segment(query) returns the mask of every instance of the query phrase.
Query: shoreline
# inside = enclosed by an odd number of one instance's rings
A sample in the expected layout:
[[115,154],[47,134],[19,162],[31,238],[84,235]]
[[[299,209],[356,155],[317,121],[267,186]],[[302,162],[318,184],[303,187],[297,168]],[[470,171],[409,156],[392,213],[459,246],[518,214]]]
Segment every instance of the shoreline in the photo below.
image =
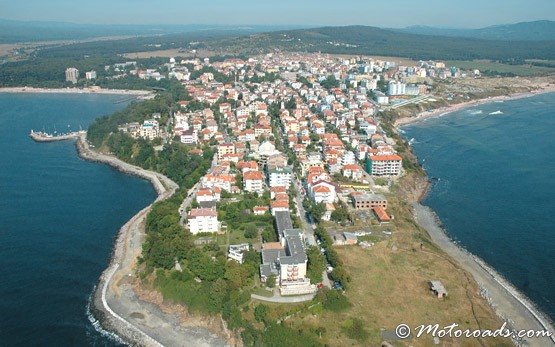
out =
[[224,338],[215,334],[201,324],[197,326],[182,326],[183,319],[179,314],[168,313],[156,304],[148,300],[144,300],[133,290],[137,280],[135,272],[136,261],[140,255],[144,234],[144,223],[147,215],[154,203],[164,200],[172,196],[178,188],[178,184],[161,174],[140,168],[124,162],[117,158],[97,152],[88,145],[85,133],[77,138],[75,144],[79,157],[88,161],[106,164],[123,173],[133,175],[150,181],[159,196],[152,203],[138,212],[126,223],[122,226],[117,235],[108,267],[103,271],[91,296],[90,311],[103,330],[115,335],[119,338],[132,345],[150,346],[177,345],[184,340],[199,346],[226,345]]
[[153,94],[153,91],[143,90],[114,89],[92,88],[47,88],[25,87],[0,87],[0,93],[27,93],[50,94],[103,94],[122,95],[143,96],[147,96]]
[[[414,218],[418,225],[425,229],[433,243],[442,250],[462,268],[471,275],[478,284],[481,290],[481,294],[487,301],[494,311],[503,321],[507,321],[511,329],[522,330],[545,330],[552,333],[551,337],[534,338],[526,340],[529,346],[545,346],[555,344],[555,330],[552,320],[536,306],[534,302],[521,292],[509,281],[483,260],[462,247],[453,240],[442,226],[440,218],[431,208],[422,204],[432,186],[426,174],[426,186],[420,190],[418,199],[412,205]],[[539,91],[486,98],[444,107],[428,112],[421,113],[416,117],[402,118],[395,122],[395,128],[398,132],[399,127],[426,119],[444,115],[474,106],[485,104],[501,100],[513,100],[548,93],[555,92],[555,86],[549,86]]]
[[505,95],[483,98],[450,105],[437,108],[431,111],[424,111],[413,117],[406,117],[400,118],[395,121],[394,126],[398,128],[402,126],[419,122],[428,119],[442,116],[476,106],[499,101],[505,101],[514,100],[531,97],[538,95],[555,92],[555,85],[548,84],[544,86],[541,86],[538,90],[526,92],[521,92]]

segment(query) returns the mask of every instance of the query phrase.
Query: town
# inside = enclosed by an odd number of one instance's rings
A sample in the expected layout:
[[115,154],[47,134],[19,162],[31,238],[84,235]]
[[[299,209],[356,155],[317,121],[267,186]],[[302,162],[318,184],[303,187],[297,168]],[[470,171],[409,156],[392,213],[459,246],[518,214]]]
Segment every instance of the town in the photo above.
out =
[[[244,252],[251,250],[261,253],[259,281],[271,291],[252,297],[275,302],[295,302],[312,299],[320,286],[342,289],[345,273],[329,262],[333,246],[350,246],[371,247],[376,237],[387,237],[392,232],[375,226],[387,226],[395,217],[388,212],[388,188],[403,172],[403,159],[395,150],[395,140],[387,136],[376,117],[377,112],[413,103],[424,103],[430,97],[428,84],[418,82],[427,77],[443,79],[467,76],[457,68],[446,68],[442,62],[422,61],[416,66],[401,66],[393,62],[360,57],[342,58],[320,54],[273,53],[246,59],[230,58],[212,62],[210,58],[177,60],[173,58],[158,69],[140,70],[134,60],[105,67],[114,73],[114,79],[127,73],[143,79],[175,78],[184,86],[192,99],[179,101],[170,118],[154,112],[142,122],[119,124],[118,130],[133,137],[151,141],[157,150],[162,150],[165,143],[177,141],[189,147],[189,153],[202,154],[202,146],[208,145],[216,149],[211,168],[189,191],[179,210],[182,225],[193,234],[197,245],[212,244],[225,248],[229,259],[242,264]],[[66,72],[67,81],[76,81],[79,72],[70,67]],[[86,80],[95,78],[96,72],[86,73]]]

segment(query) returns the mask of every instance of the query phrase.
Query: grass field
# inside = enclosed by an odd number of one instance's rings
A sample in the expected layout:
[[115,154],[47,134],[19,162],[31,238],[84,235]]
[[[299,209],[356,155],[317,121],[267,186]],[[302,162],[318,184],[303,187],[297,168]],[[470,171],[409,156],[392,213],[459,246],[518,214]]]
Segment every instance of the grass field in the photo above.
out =
[[[503,324],[480,294],[479,288],[474,280],[447,257],[443,252],[430,242],[427,234],[416,225],[412,218],[409,205],[389,195],[390,205],[387,210],[396,216],[395,221],[387,226],[393,233],[391,237],[384,238],[368,249],[355,246],[336,248],[352,279],[346,293],[352,306],[345,311],[338,313],[323,310],[317,318],[310,314],[292,319],[290,324],[296,328],[313,330],[324,327],[325,333],[321,336],[322,343],[332,346],[347,346],[354,345],[375,346],[380,345],[383,339],[382,332],[393,332],[397,325],[403,323],[413,328],[422,324],[439,324],[443,327],[456,322],[463,329],[497,329]],[[473,339],[466,340],[442,338],[443,346],[475,346],[480,345],[511,346],[510,341],[499,338],[490,338],[480,341]],[[361,341],[349,339],[343,331],[355,318],[364,321],[367,338]],[[432,346],[433,342],[431,336],[405,340],[391,341],[396,346]],[[439,299],[432,294],[427,283],[431,280],[441,280],[449,294],[446,299]]]
[[445,62],[447,66],[454,66],[465,70],[472,69],[477,69],[483,72],[487,70],[499,73],[512,73],[519,76],[534,76],[545,75],[555,73],[555,68],[528,65],[512,65],[486,60],[476,60],[472,61],[447,61]]

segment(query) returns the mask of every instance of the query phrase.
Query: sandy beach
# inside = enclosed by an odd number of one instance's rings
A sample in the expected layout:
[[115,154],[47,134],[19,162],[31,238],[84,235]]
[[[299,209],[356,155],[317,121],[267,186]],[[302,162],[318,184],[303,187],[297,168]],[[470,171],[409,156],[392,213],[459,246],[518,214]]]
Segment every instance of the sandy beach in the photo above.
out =
[[120,95],[143,96],[147,96],[153,94],[153,91],[141,90],[127,90],[113,89],[91,88],[46,88],[24,87],[5,87],[0,89],[0,93],[32,93],[55,94],[109,94]]
[[[175,310],[162,309],[164,305],[160,305],[161,299],[155,300],[145,300],[145,295],[136,291],[138,287],[138,280],[135,272],[137,259],[140,254],[145,234],[145,219],[152,207],[152,204],[140,211],[127,222],[119,231],[114,247],[111,261],[108,267],[102,274],[92,297],[91,312],[104,331],[113,333],[130,345],[153,346],[227,346],[226,339],[221,337],[202,326],[202,322],[196,322],[188,324],[186,315]],[[122,172],[141,177],[150,181],[158,194],[157,202],[171,197],[178,187],[176,183],[161,174],[143,169],[124,162],[112,156],[102,154],[95,151],[88,145],[85,133],[77,139],[76,146],[80,157],[86,160],[108,164]]]
[[499,101],[506,101],[530,97],[541,94],[555,92],[555,85],[549,84],[545,85],[542,85],[538,90],[530,92],[512,94],[473,100],[434,109],[434,110],[422,112],[413,117],[408,117],[400,118],[395,121],[395,126],[401,126],[421,121],[430,118],[441,116],[464,109],[488,103]]

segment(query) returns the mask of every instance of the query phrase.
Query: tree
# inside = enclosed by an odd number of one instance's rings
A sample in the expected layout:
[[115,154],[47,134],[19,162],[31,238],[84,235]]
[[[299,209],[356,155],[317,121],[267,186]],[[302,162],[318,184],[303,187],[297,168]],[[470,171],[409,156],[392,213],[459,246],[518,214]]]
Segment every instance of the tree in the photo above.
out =
[[353,318],[345,322],[343,329],[348,337],[359,341],[363,341],[367,339],[369,334],[366,330],[364,321],[359,318]]
[[266,279],[266,286],[270,288],[274,288],[276,284],[276,276],[273,274]]
[[318,294],[318,299],[323,303],[323,307],[328,310],[335,312],[339,312],[348,309],[351,305],[346,296],[339,291],[335,290],[330,290],[326,288],[322,288]]
[[258,230],[256,226],[252,224],[249,224],[245,229],[244,236],[249,239],[253,239],[257,237],[258,233]]
[[307,272],[307,277],[310,279],[311,283],[318,283],[322,281],[322,275],[325,269],[325,260],[324,255],[320,252],[319,248],[314,246],[309,246],[306,252],[308,257]]
[[257,322],[263,322],[266,324],[268,319],[268,315],[269,307],[264,304],[260,304],[254,308],[254,317]]

